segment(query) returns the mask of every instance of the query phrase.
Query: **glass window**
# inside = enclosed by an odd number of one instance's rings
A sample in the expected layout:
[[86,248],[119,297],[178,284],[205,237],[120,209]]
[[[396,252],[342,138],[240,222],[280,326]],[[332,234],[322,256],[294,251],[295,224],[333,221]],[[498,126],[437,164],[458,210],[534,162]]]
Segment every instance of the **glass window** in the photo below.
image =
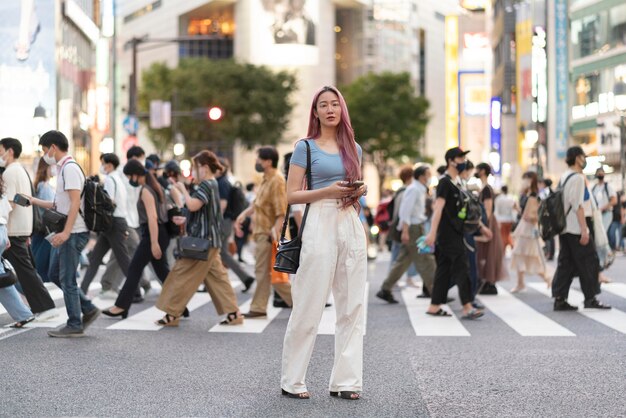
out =
[[588,56],[596,53],[607,44],[607,10],[602,12],[571,21],[571,31],[572,59],[576,59]]
[[610,9],[609,18],[609,39],[611,47],[626,45],[626,4],[622,4],[622,5],[614,7]]

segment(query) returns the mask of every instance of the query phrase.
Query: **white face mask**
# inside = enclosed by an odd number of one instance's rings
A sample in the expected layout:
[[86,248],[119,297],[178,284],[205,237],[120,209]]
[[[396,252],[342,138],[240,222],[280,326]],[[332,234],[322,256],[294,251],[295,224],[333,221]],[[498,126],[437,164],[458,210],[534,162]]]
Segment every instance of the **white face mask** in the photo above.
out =
[[56,165],[57,162],[54,156],[49,156],[47,153],[43,155],[44,162],[45,161],[48,165],[52,166]]
[[57,176],[57,169],[56,165],[54,165],[50,167],[50,176],[53,177]]
[[99,172],[101,173],[99,174],[106,175],[108,174],[105,169],[104,166],[100,166]]
[[3,158],[5,157],[0,157],[0,168],[2,168],[6,167],[7,161]]

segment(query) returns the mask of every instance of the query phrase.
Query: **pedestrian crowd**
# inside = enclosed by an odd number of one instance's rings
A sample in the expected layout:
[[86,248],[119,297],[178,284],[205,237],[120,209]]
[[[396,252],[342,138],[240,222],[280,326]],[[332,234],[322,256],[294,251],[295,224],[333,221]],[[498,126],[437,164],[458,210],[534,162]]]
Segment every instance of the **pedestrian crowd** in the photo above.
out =
[[[492,168],[488,163],[473,164],[459,146],[445,151],[445,165],[435,171],[427,165],[400,168],[402,186],[394,193],[385,193],[375,215],[366,206],[367,187],[362,180],[362,150],[355,139],[345,101],[337,88],[325,86],[314,95],[310,110],[307,135],[297,143],[280,170],[278,150],[270,146],[258,147],[255,169],[263,178],[258,187],[233,183],[229,178],[229,163],[207,149],[193,156],[191,176],[185,177],[175,159],[163,164],[157,155],[147,156],[139,145],[127,150],[125,164],[113,153],[100,156],[100,176],[88,177],[70,153],[68,140],[60,131],[48,131],[39,140],[43,156],[38,162],[33,181],[20,161],[22,146],[17,138],[0,139],[0,302],[19,328],[55,315],[55,303],[43,282],[52,282],[62,290],[67,319],[66,325],[48,332],[51,337],[74,338],[85,336],[85,331],[102,313],[113,320],[126,319],[133,304],[142,303],[151,290],[150,277],[155,276],[163,285],[155,306],[165,314],[154,321],[160,326],[175,327],[191,313],[186,308],[196,291],[208,292],[224,327],[267,316],[268,303],[292,310],[283,343],[281,394],[298,400],[311,398],[305,380],[322,314],[332,291],[337,317],[335,357],[329,384],[329,395],[351,400],[359,399],[362,386],[364,299],[369,246],[388,242],[392,262],[377,297],[391,304],[398,303],[393,293],[401,277],[408,272],[408,285],[422,287],[418,297],[430,300],[425,315],[450,318],[448,290],[457,285],[464,320],[477,320],[486,312],[476,295],[497,295],[510,272],[518,276],[513,292],[524,292],[526,275],[539,275],[552,290],[555,311],[577,310],[567,300],[573,277],[579,277],[587,309],[611,309],[596,298],[616,251],[621,250],[625,208],[622,197],[605,181],[603,169],[598,169],[593,186],[583,173],[587,157],[580,147],[570,147],[566,160],[568,167],[553,190],[551,180],[539,178],[535,172],[523,173],[520,199],[513,197],[505,184],[497,192],[492,185]],[[293,277],[273,270],[274,262],[288,238],[297,238],[301,243]],[[245,293],[256,283],[249,311],[241,313],[227,268],[237,276]],[[111,301],[110,308],[100,311],[89,298],[90,286],[109,253],[97,296]],[[254,275],[243,267],[242,249],[250,237],[254,245]],[[558,238],[558,266],[552,275],[545,261],[554,257]],[[81,259],[91,237],[95,238],[87,260]],[[504,256],[510,252],[508,268]]]

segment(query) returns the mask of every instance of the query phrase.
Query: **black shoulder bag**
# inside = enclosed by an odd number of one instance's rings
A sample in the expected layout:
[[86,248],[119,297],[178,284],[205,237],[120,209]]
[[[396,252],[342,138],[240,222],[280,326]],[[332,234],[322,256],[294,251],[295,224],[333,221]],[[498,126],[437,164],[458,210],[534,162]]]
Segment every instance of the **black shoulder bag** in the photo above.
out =
[[[274,270],[280,272],[295,274],[299,266],[302,243],[302,236],[310,204],[307,204],[303,215],[302,220],[297,236],[288,241],[285,236],[289,221],[290,205],[288,205],[285,216],[278,245],[277,253],[274,266]],[[307,188],[310,190],[312,186],[311,165],[311,152],[309,142],[305,140],[307,151],[307,166],[306,170]]]

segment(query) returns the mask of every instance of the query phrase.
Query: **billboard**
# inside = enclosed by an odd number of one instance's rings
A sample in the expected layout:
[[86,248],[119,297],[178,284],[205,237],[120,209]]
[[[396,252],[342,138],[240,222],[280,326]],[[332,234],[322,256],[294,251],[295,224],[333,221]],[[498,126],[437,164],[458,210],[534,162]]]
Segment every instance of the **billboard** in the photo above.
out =
[[[56,126],[56,75],[55,52],[55,0],[50,0],[0,1],[0,137],[15,137],[23,143],[24,153],[29,154],[37,147],[38,135]],[[45,117],[34,120],[35,108],[39,110],[38,115],[44,116],[41,108],[45,109]]]

